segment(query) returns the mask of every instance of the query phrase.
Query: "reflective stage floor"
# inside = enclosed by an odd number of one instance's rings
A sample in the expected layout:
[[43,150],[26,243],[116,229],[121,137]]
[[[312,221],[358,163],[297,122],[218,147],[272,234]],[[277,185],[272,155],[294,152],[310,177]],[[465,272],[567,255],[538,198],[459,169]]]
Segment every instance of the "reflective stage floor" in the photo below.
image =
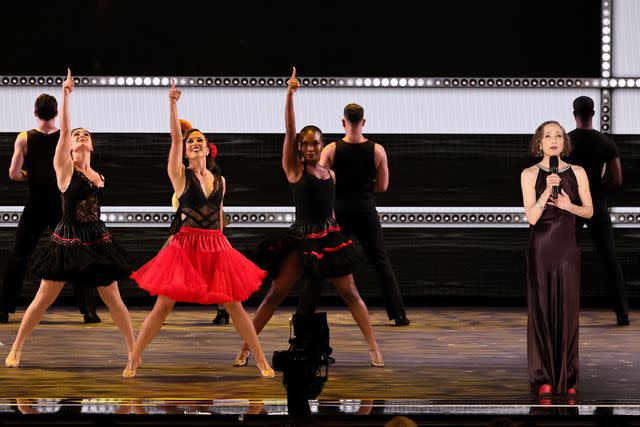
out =
[[[340,425],[340,421],[365,425],[381,425],[395,415],[404,415],[436,425],[449,425],[446,420],[465,419],[472,425],[484,425],[493,417],[506,416],[519,421],[538,416],[564,417],[577,425],[589,425],[600,416],[634,417],[640,414],[640,328],[632,312],[631,327],[616,327],[614,314],[605,310],[583,310],[581,317],[579,394],[575,402],[561,397],[543,401],[530,397],[526,367],[526,314],[524,309],[486,308],[413,308],[408,312],[413,324],[401,328],[390,326],[382,309],[371,309],[375,331],[387,366],[383,368],[370,367],[366,343],[346,308],[328,308],[332,351],[337,362],[330,368],[329,379],[317,401],[310,401],[311,412],[326,421],[318,425]],[[97,325],[83,325],[81,316],[73,308],[53,308],[27,341],[19,369],[0,368],[0,419],[18,421],[23,414],[47,413],[81,420],[96,414],[162,414],[186,417],[212,414],[220,417],[204,417],[210,422],[242,422],[246,425],[264,425],[263,416],[271,423],[287,417],[287,403],[281,373],[274,379],[260,378],[252,358],[248,367],[236,368],[230,366],[241,342],[232,325],[214,326],[210,323],[216,310],[206,307],[178,307],[170,316],[161,332],[143,355],[144,363],[135,379],[126,380],[119,377],[127,359],[125,345],[105,309],[98,311],[104,321]],[[282,307],[259,337],[267,354],[288,348],[290,307]],[[23,313],[17,312],[8,324],[0,324],[0,351],[3,357],[8,353]],[[135,330],[139,327],[148,309],[131,309]],[[636,418],[623,418],[631,426]]]

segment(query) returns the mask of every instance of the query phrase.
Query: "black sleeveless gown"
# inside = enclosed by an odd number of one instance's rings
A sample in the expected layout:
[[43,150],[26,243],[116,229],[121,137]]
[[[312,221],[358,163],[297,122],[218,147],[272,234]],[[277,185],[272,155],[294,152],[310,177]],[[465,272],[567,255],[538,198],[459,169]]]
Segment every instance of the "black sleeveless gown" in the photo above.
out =
[[68,282],[74,285],[88,287],[107,286],[115,281],[127,278],[133,269],[126,251],[115,242],[100,217],[101,195],[104,187],[95,187],[89,178],[78,170],[74,170],[69,186],[62,195],[62,219],[56,227],[46,248],[35,254],[32,265],[36,275],[46,280]]
[[304,278],[311,279],[341,277],[354,272],[362,257],[358,251],[353,247],[353,243],[343,235],[333,215],[335,200],[335,185],[332,178],[320,179],[307,172],[305,166],[301,177],[297,182],[290,184],[295,206],[296,219],[289,229],[286,236],[263,242],[259,248],[258,265],[267,270],[271,278],[277,276],[281,265],[287,255],[294,251],[299,251],[301,258]]
[[[554,392],[562,394],[577,384],[579,365],[578,348],[579,340],[580,252],[577,242],[575,225],[576,217],[567,211],[547,205],[537,223],[530,226],[529,245],[527,252],[528,324],[527,332],[528,370],[532,391],[536,392],[541,385],[550,383]],[[562,180],[560,186],[575,204],[580,205],[577,178],[569,165],[565,170],[558,173]],[[536,197],[540,196],[546,187],[546,179],[550,172],[540,167],[536,182]]]

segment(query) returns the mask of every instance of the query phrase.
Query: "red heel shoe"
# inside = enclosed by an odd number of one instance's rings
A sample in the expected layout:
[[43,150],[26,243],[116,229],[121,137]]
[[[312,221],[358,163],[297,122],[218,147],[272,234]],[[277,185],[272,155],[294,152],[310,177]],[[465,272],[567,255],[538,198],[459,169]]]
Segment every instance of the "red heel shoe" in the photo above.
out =
[[552,386],[549,384],[544,384],[542,385],[541,385],[538,391],[538,395],[541,396],[548,396],[552,394]]

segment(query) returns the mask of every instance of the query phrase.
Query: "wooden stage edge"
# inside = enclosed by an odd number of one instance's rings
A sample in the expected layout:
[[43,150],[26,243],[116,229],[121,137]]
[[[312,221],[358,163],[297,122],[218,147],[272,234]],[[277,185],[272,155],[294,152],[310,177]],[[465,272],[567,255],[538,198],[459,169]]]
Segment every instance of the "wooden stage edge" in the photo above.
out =
[[[252,358],[248,367],[234,368],[231,363],[240,345],[240,339],[232,325],[212,326],[211,320],[216,311],[210,307],[178,307],[169,317],[163,329],[143,355],[144,363],[137,378],[126,380],[119,377],[127,359],[124,343],[105,309],[98,311],[104,322],[97,325],[85,325],[76,309],[61,307],[51,309],[27,341],[19,369],[0,367],[0,408],[18,404],[28,407],[71,404],[104,405],[127,408],[128,413],[135,413],[137,408],[160,407],[209,412],[221,407],[224,413],[250,413],[258,407],[263,411],[266,406],[277,412],[287,403],[281,373],[274,379],[260,378]],[[433,411],[477,410],[500,414],[500,408],[509,408],[506,413],[516,414],[538,404],[529,395],[526,366],[526,313],[522,308],[412,308],[408,314],[413,323],[407,327],[392,327],[382,309],[371,309],[374,327],[386,364],[384,368],[369,367],[368,346],[345,308],[327,308],[336,364],[331,367],[328,381],[319,399],[320,404],[356,413],[364,408],[395,407],[401,413],[423,413]],[[607,406],[627,415],[640,415],[640,326],[631,312],[631,326],[616,327],[614,314],[607,310],[588,309],[581,312],[580,345],[580,380],[577,407]],[[265,353],[288,348],[289,319],[294,307],[281,307],[260,336]],[[5,358],[16,334],[23,311],[18,311],[8,324],[0,324],[0,351]],[[134,330],[138,330],[148,309],[131,308]],[[554,404],[563,407],[567,401],[554,399]]]

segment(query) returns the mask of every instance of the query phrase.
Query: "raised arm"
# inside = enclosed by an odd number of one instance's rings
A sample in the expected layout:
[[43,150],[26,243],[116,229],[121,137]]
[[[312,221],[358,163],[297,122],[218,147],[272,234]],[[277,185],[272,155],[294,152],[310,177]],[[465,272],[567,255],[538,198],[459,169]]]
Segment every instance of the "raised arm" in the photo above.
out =
[[181,129],[177,109],[177,103],[181,96],[181,90],[177,89],[175,85],[175,79],[173,79],[169,93],[170,107],[170,126],[171,144],[167,169],[174,191],[178,197],[181,195],[185,184],[185,168],[182,159],[184,154]]
[[286,129],[283,147],[282,162],[282,166],[290,183],[297,181],[301,173],[302,163],[297,155],[296,136],[297,136],[295,120],[295,115],[293,101],[293,95],[300,85],[299,81],[296,77],[296,70],[294,66],[291,77],[288,81],[288,88],[286,97],[285,112],[285,125]]
[[22,168],[27,151],[27,132],[21,132],[16,138],[14,146],[14,150],[9,169],[9,178],[14,181],[22,182],[27,180],[26,176],[22,169]]
[[65,191],[70,181],[73,171],[73,166],[71,154],[72,146],[72,140],[69,107],[69,98],[74,89],[75,85],[70,69],[68,69],[67,76],[62,86],[62,94],[60,114],[60,136],[56,148],[53,163],[56,174],[58,186],[61,191]]
[[376,170],[376,179],[373,191],[376,192],[384,192],[387,190],[389,182],[389,174],[387,156],[385,151],[383,147],[379,144],[375,144],[374,149],[374,162]]

